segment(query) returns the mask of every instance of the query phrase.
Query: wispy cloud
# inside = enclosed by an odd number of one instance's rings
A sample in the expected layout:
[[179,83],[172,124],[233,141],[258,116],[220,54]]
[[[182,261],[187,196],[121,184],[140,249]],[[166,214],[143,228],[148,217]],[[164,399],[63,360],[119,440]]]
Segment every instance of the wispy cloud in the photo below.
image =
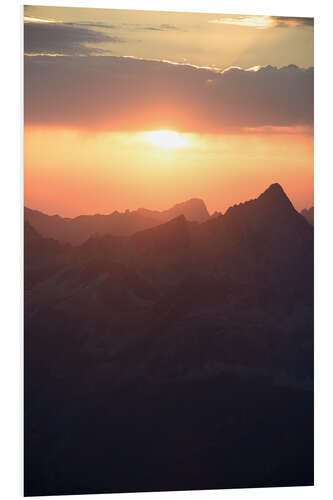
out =
[[314,19],[312,18],[303,18],[293,17],[278,16],[270,18],[275,20],[275,26],[280,27],[289,27],[287,26],[296,27],[306,26],[313,27],[314,25]]
[[28,23],[49,24],[61,24],[65,26],[80,27],[92,28],[111,29],[115,29],[116,27],[115,25],[102,23],[80,22],[66,22],[59,20],[40,18],[29,16],[24,16],[24,23]]
[[249,27],[259,29],[263,29],[279,27],[290,27],[313,26],[313,18],[283,17],[285,16],[270,16],[238,15],[233,16],[224,16],[218,19],[208,21],[211,23]]
[[90,29],[88,26],[83,27],[72,23],[66,23],[41,20],[36,21],[27,21],[24,25],[24,50],[26,55],[42,54],[55,55],[88,55],[109,53],[112,51],[99,48],[98,45],[102,43],[121,43],[123,39]]
[[155,31],[176,31],[180,30],[180,28],[174,25],[168,24],[160,24],[162,25],[154,26],[147,26],[141,27],[142,30]]
[[24,23],[40,23],[45,24],[54,23],[58,23],[59,21],[47,19],[45,19],[34,17],[28,16],[24,16]]
[[69,22],[65,23],[62,23],[69,26],[80,27],[92,28],[107,29],[116,29],[117,27],[116,25],[110,24],[99,23],[81,22]]

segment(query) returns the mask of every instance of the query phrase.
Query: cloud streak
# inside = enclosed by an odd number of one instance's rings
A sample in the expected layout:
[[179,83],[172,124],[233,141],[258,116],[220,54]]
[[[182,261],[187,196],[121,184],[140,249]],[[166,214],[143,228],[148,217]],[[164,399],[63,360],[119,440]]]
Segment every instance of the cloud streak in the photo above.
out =
[[296,17],[276,16],[258,16],[238,15],[233,16],[224,16],[218,19],[209,21],[210,23],[248,27],[259,29],[264,29],[280,27],[313,27],[313,18],[300,18]]
[[[149,26],[141,27],[141,30],[150,31],[178,31],[180,30],[177,26],[169,24],[160,24],[162,25],[154,26]],[[137,29],[140,30],[140,28]]]
[[233,68],[223,72],[202,68],[165,62],[113,56],[67,57],[37,57],[25,57],[25,121],[26,125],[52,126],[86,130],[105,130],[116,131],[149,130],[160,128],[170,128],[185,132],[216,133],[260,127],[313,127],[313,68],[303,69],[293,65],[281,68],[267,66],[254,71]]
[[275,16],[270,18],[275,21],[275,26],[278,27],[313,27],[314,25],[314,19],[312,18],[287,17],[286,17],[287,16]]
[[24,22],[24,49],[25,53],[30,55],[37,54],[78,55],[84,55],[84,56],[101,53],[110,53],[110,51],[96,47],[96,45],[107,42],[120,43],[122,40],[117,37],[108,35],[104,33],[92,30],[87,27],[81,27],[71,23],[52,22],[48,23],[40,22]]

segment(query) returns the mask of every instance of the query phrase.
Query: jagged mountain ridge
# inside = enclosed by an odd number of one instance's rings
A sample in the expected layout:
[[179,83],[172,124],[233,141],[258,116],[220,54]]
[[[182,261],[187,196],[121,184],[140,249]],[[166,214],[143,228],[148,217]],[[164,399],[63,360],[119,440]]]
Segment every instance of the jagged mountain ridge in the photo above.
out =
[[63,242],[67,242],[77,245],[82,243],[95,234],[112,234],[118,236],[128,236],[142,230],[147,229],[168,221],[180,215],[184,215],[189,221],[194,221],[203,222],[210,217],[204,202],[199,199],[192,199],[182,203],[180,203],[165,211],[155,211],[142,208],[132,211],[128,211],[121,213],[117,211],[106,215],[99,214],[93,215],[83,215],[73,218],[64,218],[57,215],[51,216],[47,215],[42,212],[25,207],[25,218],[42,236],[56,239]]
[[[264,266],[269,268],[268,276],[283,265],[289,267],[291,275],[302,269],[304,260],[311,261],[313,232],[302,216],[296,211],[280,186],[276,184],[271,186],[256,199],[229,208],[224,215],[214,217],[202,223],[190,222],[182,215],[168,222],[135,233],[131,236],[97,235],[90,238],[73,253],[84,258],[104,258],[113,259],[126,265],[133,265],[145,273],[158,275],[159,279],[171,279],[174,274],[177,279],[187,273],[202,269],[206,272],[232,274],[242,276],[244,282],[254,279]],[[303,259],[298,259],[301,252]]]
[[[142,208],[132,211],[121,212],[115,211],[110,214],[83,215],[73,218],[66,218],[55,215],[51,216],[25,206],[24,217],[43,237],[55,239],[59,241],[79,245],[86,241],[93,236],[111,234],[115,236],[129,236],[141,231],[160,225],[182,215],[189,221],[202,223],[212,219],[218,218],[223,214],[219,211],[210,215],[203,200],[194,198],[185,202],[177,204],[167,210],[159,211]],[[283,189],[277,184],[273,184],[269,189],[272,197],[283,199]],[[245,205],[250,209],[251,201],[229,207],[224,215],[238,210]],[[270,209],[265,203],[267,196],[264,192],[256,201],[262,205],[262,209],[266,211]],[[313,226],[313,208],[306,212],[302,210],[302,214]]]
[[[231,308],[236,323],[240,321],[240,332],[247,325],[237,318],[239,308],[258,312],[268,304],[279,312],[301,302],[311,305],[313,285],[313,229],[295,209],[280,186],[273,185],[256,199],[230,208],[225,214],[202,223],[190,222],[182,215],[166,223],[138,232],[131,236],[94,236],[79,247],[61,246],[55,265],[46,265],[37,284],[36,268],[25,267],[26,276],[34,275],[33,281],[26,280],[26,286],[31,292],[26,308],[31,311],[51,303],[58,315],[64,314],[84,323],[83,330],[98,316],[107,329],[115,329],[118,321],[124,321],[123,328],[131,330],[134,324],[142,332],[140,343],[144,358],[149,351],[152,357],[157,357],[163,342],[154,347],[151,338],[161,331],[168,346],[172,339],[174,355],[178,357],[178,343],[191,324],[192,314],[199,314],[196,325],[211,325],[212,333],[224,320],[221,311]],[[173,338],[181,318],[183,334]],[[200,336],[197,341],[198,346],[209,338]],[[214,311],[213,317],[204,313],[207,307]],[[149,348],[143,349],[145,337],[149,338]],[[212,352],[201,346],[207,353],[207,363]],[[267,343],[262,336],[254,342]],[[25,254],[36,251],[27,246]],[[223,349],[217,359],[224,359]],[[54,260],[52,247],[50,261]],[[214,347],[214,356],[220,351]]]
[[154,211],[143,208],[139,208],[137,212],[157,220],[161,222],[166,222],[181,215],[183,215],[186,219],[190,221],[203,222],[210,217],[209,213],[203,200],[194,198],[185,202],[176,204],[176,205],[169,209],[164,211]]

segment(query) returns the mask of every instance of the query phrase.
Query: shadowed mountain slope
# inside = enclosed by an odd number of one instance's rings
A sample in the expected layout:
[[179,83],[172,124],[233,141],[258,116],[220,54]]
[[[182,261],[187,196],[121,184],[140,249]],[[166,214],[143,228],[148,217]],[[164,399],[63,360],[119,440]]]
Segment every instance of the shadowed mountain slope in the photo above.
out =
[[25,494],[30,495],[271,486],[306,485],[313,482],[313,228],[294,208],[281,186],[274,184],[256,199],[230,207],[226,213],[201,222],[191,222],[183,215],[130,235],[94,235],[77,247],[40,236],[29,223],[25,223]]
[[314,207],[312,207],[308,209],[303,209],[301,212],[301,213],[309,223],[313,226],[314,224]]
[[[126,310],[133,312],[122,319],[124,325],[145,317],[141,340],[144,344],[148,335],[150,347],[144,349],[144,357],[150,351],[155,356],[163,344],[160,337],[156,348],[152,347],[151,336],[156,337],[154,331],[168,331],[165,342],[171,342],[179,320],[184,331],[193,323],[189,318],[196,313],[199,331],[211,322],[213,331],[222,319],[221,311],[231,307],[231,315],[239,326],[239,331],[247,331],[246,314],[261,315],[272,307],[278,315],[298,304],[311,308],[313,289],[313,229],[295,209],[279,185],[274,184],[256,199],[230,208],[225,214],[202,223],[189,222],[182,215],[164,224],[124,237],[110,235],[93,237],[79,247],[71,247],[43,238],[40,248],[49,247],[47,259],[41,259],[41,278],[32,291],[27,305],[31,304],[32,311],[39,302],[55,306],[59,315],[63,310],[69,318],[75,310],[87,328],[93,317],[104,317],[109,326]],[[36,248],[37,258],[27,262],[26,273],[37,272],[40,250]],[[239,314],[239,307],[247,311],[243,319]],[[208,339],[200,334],[198,346]],[[267,326],[272,323],[268,316],[262,323]],[[253,338],[253,343],[263,343],[263,338]],[[44,261],[46,266],[50,262],[48,276],[43,266]],[[211,310],[213,322],[206,313],[207,307]],[[243,349],[239,348],[238,355],[241,361]],[[187,343],[181,334],[176,337]],[[26,254],[35,253],[27,248]],[[309,340],[312,330],[309,324]],[[223,350],[218,359],[223,359]],[[132,360],[132,370],[136,363]]]

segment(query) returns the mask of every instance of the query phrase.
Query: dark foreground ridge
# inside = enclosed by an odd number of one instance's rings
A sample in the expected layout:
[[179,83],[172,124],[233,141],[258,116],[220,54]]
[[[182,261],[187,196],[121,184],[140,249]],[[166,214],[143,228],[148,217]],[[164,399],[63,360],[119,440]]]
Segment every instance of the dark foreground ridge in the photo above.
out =
[[217,214],[202,221],[190,220],[183,214],[131,234],[94,235],[82,244],[74,246],[41,236],[27,216],[25,226],[25,495],[41,495],[304,485],[313,484],[313,227],[294,208],[281,186],[274,184],[256,199],[231,207],[224,215]]

